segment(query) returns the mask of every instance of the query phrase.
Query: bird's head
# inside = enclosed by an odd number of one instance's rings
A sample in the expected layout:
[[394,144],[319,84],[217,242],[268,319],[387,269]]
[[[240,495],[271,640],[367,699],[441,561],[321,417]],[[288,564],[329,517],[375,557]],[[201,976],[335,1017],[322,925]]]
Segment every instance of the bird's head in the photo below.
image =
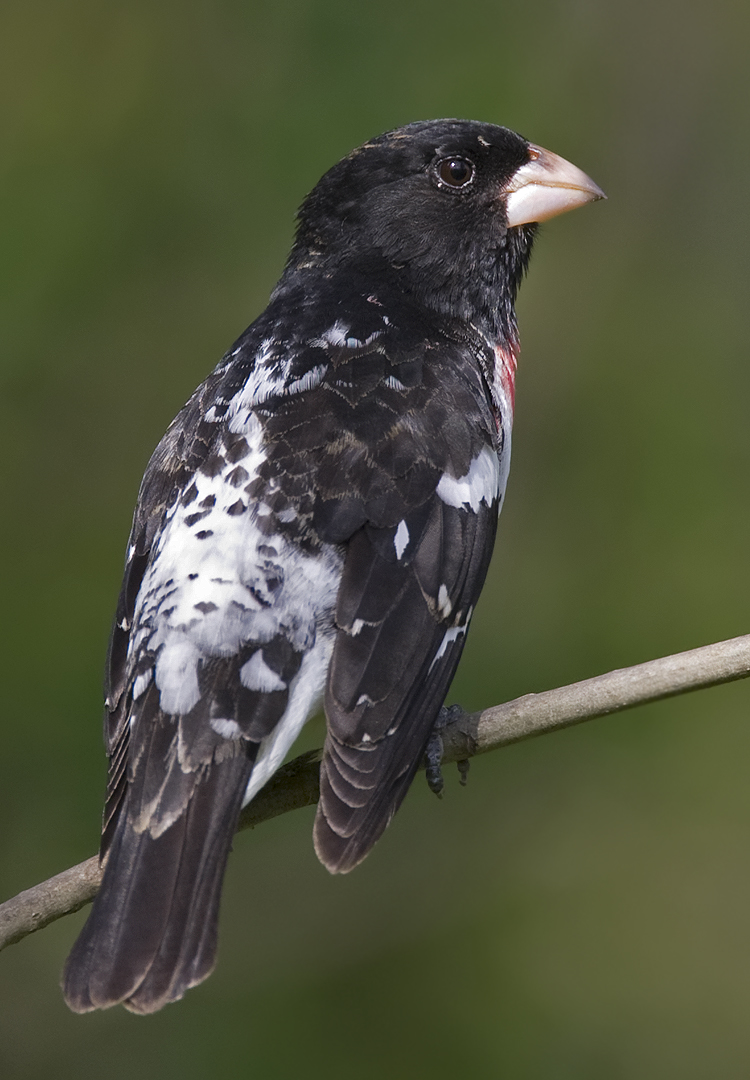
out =
[[509,329],[516,292],[528,260],[537,223],[605,195],[579,168],[503,127],[470,121],[438,120],[413,123],[386,133],[354,150],[324,175],[300,208],[297,238],[290,259],[290,269],[339,266],[358,276],[387,277],[426,305],[447,315],[488,323],[490,329]]

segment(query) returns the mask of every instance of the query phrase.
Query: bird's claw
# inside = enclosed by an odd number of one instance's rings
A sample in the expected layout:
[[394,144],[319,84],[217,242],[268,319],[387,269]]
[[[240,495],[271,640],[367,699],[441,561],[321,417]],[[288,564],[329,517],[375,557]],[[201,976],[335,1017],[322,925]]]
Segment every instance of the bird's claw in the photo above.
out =
[[444,785],[441,766],[443,753],[443,743],[442,738],[438,730],[434,728],[430,736],[425,752],[425,771],[428,787],[438,798],[442,798],[442,792]]
[[[442,762],[444,747],[441,732],[448,725],[460,719],[464,712],[460,705],[455,704],[449,707],[442,707],[435,721],[425,752],[425,770],[427,782],[430,789],[438,798],[442,798],[444,783],[442,772]],[[469,763],[468,759],[457,762],[460,778],[460,782],[464,787],[467,782]]]

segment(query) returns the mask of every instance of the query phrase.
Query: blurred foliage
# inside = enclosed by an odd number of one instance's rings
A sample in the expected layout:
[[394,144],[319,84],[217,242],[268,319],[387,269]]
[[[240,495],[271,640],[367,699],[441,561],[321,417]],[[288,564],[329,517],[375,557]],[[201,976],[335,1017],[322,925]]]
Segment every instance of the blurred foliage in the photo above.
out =
[[[0,463],[3,705],[0,739],[0,892],[7,897],[94,852],[105,771],[99,735],[101,667],[139,475],[168,421],[215,361],[264,305],[291,240],[294,209],[324,169],[368,136],[412,119],[448,115],[502,122],[575,161],[602,184],[611,199],[544,227],[519,307],[523,345],[511,483],[493,570],[451,698],[474,708],[748,630],[750,249],[750,12],[734,0],[482,0],[358,3],[347,0],[5,0],[0,10],[0,377],[5,449]],[[145,1020],[118,1010],[79,1019],[64,1009],[56,979],[83,912],[12,948],[0,956],[0,1069],[7,1080],[232,1076],[552,1078],[556,1080],[746,1077],[750,1071],[750,892],[749,687],[739,684],[592,723],[476,760],[467,792],[451,780],[440,804],[419,783],[373,856],[349,878],[329,878],[312,856],[309,811],[291,815],[238,838],[227,881],[218,971],[181,1003]]]

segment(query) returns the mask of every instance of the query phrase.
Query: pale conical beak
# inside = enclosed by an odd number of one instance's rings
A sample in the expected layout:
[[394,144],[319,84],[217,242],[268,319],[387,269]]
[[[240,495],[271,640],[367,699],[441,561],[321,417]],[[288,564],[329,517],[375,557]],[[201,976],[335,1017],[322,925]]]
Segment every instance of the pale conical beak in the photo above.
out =
[[535,222],[541,222],[593,201],[606,198],[604,192],[581,170],[565,159],[543,148],[530,144],[529,149],[532,160],[518,169],[505,189],[507,218],[509,227]]

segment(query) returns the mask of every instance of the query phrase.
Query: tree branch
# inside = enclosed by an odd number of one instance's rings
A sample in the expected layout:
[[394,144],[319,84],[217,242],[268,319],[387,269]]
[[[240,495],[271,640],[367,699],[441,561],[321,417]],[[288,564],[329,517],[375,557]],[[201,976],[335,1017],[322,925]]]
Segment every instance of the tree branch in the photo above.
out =
[[[739,637],[623,669],[538,694],[530,694],[477,713],[460,715],[440,731],[444,746],[444,762],[458,761],[518,741],[657,700],[747,677],[750,673],[750,635]],[[63,916],[78,910],[94,899],[102,879],[97,855],[0,904],[0,950]],[[247,829],[288,811],[316,803],[319,797],[318,774],[322,751],[318,750],[300,756],[278,771],[241,814],[237,830]]]

